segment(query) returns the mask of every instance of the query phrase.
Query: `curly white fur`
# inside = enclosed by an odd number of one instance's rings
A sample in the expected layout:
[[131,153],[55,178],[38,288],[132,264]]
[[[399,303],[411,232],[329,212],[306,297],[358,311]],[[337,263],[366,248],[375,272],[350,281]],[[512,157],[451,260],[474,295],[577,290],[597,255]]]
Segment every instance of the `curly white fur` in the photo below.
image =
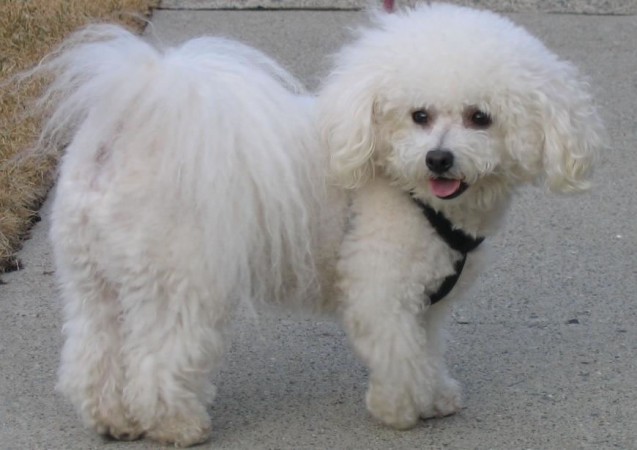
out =
[[[421,418],[454,413],[460,406],[460,389],[445,368],[443,325],[452,300],[477,276],[477,255],[471,255],[459,286],[443,301],[430,307],[428,297],[452,271],[460,255],[444,244],[409,196],[411,191],[469,234],[487,236],[495,231],[515,185],[544,178],[553,191],[575,191],[585,188],[593,154],[602,144],[603,131],[586,86],[572,65],[560,60],[527,32],[495,14],[442,4],[375,16],[374,23],[338,54],[335,67],[316,100],[303,93],[299,83],[264,54],[235,42],[209,38],[194,39],[175,49],[159,50],[115,26],[95,26],[73,36],[59,53],[37,70],[54,73],[55,79],[42,102],[51,112],[43,134],[43,148],[54,149],[67,143],[53,210],[52,238],[66,316],[59,386],[92,428],[122,440],[143,436],[185,447],[206,440],[211,430],[206,408],[215,393],[208,377],[217,364],[225,343],[224,330],[238,301],[278,302],[337,313],[357,352],[371,370],[367,405],[374,418],[397,428],[410,428]],[[443,176],[466,184],[466,192],[446,200],[433,192],[427,153],[438,148],[452,153],[454,163]],[[486,113],[493,123],[481,128],[468,123],[474,110]],[[428,111],[427,125],[414,123],[414,110]]]

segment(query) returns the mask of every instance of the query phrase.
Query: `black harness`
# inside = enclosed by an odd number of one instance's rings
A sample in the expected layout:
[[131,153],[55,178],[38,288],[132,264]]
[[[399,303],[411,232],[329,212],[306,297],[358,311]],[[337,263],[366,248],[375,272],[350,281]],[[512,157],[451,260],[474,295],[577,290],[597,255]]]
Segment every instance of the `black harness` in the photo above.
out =
[[454,265],[454,273],[446,277],[441,284],[437,291],[429,296],[430,304],[434,304],[445,297],[453,288],[456,284],[462,272],[467,258],[467,254],[477,248],[483,241],[485,237],[472,237],[460,229],[455,229],[450,221],[440,212],[435,210],[412,195],[412,199],[420,208],[431,225],[450,248],[462,254],[461,257]]

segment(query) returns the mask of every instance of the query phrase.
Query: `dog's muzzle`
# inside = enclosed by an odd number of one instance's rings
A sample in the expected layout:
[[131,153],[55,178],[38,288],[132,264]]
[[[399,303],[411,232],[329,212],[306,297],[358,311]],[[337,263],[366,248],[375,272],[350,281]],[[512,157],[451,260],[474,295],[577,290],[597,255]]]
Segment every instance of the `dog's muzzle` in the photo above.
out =
[[426,164],[429,170],[436,175],[430,178],[429,183],[432,193],[437,197],[441,199],[452,199],[458,197],[470,186],[460,179],[449,178],[442,176],[452,168],[454,164],[454,156],[451,151],[444,149],[436,149],[428,152],[426,156]]

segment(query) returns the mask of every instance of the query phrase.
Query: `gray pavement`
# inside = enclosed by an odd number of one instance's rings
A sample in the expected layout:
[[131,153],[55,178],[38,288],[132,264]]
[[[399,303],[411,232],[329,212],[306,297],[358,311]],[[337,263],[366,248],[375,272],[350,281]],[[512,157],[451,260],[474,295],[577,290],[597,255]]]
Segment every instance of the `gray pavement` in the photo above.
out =
[[[446,0],[449,2],[468,6],[484,8],[502,12],[534,12],[580,14],[608,14],[612,15],[633,14],[637,13],[637,1],[631,0]],[[230,10],[245,9],[263,9],[286,10],[306,9],[325,10],[356,10],[380,4],[380,0],[160,0],[161,9],[196,10],[226,9]],[[424,0],[397,0],[396,5],[411,5],[422,2]]]
[[[514,204],[506,228],[492,241],[494,260],[479,279],[473,296],[456,308],[449,351],[450,370],[465,386],[466,409],[453,417],[425,421],[411,431],[397,432],[373,423],[362,404],[367,374],[348,348],[344,334],[335,323],[317,318],[282,315],[241,316],[236,324],[233,343],[222,369],[215,377],[220,392],[212,411],[214,435],[207,447],[225,449],[439,449],[637,449],[637,264],[637,151],[637,16],[586,16],[527,13],[512,15],[513,19],[529,28],[559,54],[574,61],[590,77],[612,140],[612,147],[600,160],[593,192],[575,197],[557,197],[533,187],[522,191]],[[0,449],[144,449],[157,447],[148,441],[129,443],[109,442],[82,428],[70,406],[53,391],[60,344],[61,308],[55,292],[49,246],[46,239],[48,208],[45,204],[43,216],[21,254],[25,269],[2,276],[0,291]],[[150,38],[172,44],[200,34],[219,34],[238,38],[271,53],[314,88],[328,67],[326,57],[347,38],[346,26],[365,20],[361,13],[336,11],[178,11],[156,10]]]

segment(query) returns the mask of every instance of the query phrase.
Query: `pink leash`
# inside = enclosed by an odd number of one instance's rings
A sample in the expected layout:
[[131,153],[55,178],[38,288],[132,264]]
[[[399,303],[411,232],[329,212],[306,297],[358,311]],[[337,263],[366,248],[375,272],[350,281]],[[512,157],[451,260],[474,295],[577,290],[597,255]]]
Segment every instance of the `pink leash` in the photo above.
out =
[[394,11],[394,0],[383,0],[383,6],[386,12],[390,13]]

